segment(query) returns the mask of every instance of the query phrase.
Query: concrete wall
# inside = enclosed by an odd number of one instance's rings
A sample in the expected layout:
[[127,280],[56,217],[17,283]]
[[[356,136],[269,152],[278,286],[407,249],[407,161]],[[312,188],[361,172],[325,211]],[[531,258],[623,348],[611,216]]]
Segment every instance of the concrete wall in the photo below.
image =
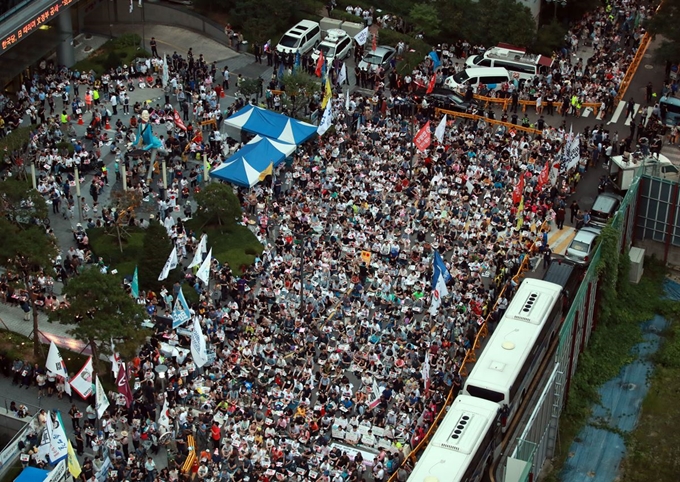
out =
[[111,3],[110,12],[108,4],[87,13],[87,24],[110,24],[108,23],[139,24],[145,23],[176,26],[199,32],[228,47],[228,42],[224,30],[224,26],[218,24],[197,13],[183,7],[168,4],[145,1],[143,8],[138,8],[136,1],[131,13],[129,9],[129,1],[115,0]]
[[[645,250],[645,256],[653,256],[660,260],[664,260],[665,252],[665,244],[660,242],[655,241],[648,239],[644,240],[635,240],[633,244],[635,246]],[[678,247],[671,245],[668,250],[668,256],[666,260],[666,263],[675,267],[680,267],[680,247]]]

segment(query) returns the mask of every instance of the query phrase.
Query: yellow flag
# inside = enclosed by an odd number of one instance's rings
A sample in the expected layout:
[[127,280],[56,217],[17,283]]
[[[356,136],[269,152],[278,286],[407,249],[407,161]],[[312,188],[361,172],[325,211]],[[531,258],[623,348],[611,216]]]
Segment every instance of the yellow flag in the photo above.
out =
[[206,172],[209,172],[211,170],[211,166],[207,159],[208,158],[204,158],[204,168]]
[[361,251],[361,254],[360,254],[362,262],[363,262],[367,265],[369,265],[370,264],[371,256],[372,253],[369,251]]
[[517,224],[516,229],[519,230],[521,229],[524,223],[524,218],[523,214],[524,208],[524,198],[522,195],[520,203],[518,207],[517,216]]
[[330,77],[328,74],[326,77],[325,91],[321,106],[323,110],[323,108],[325,108],[329,100],[331,99],[332,95],[332,90],[330,82]]
[[74,479],[78,479],[82,471],[80,464],[69,439],[67,442],[68,446],[67,447],[67,457],[68,469],[70,473]]
[[266,169],[260,173],[259,177],[259,181],[263,181],[265,180],[267,176],[269,176],[273,174],[273,164],[271,161],[270,163]]

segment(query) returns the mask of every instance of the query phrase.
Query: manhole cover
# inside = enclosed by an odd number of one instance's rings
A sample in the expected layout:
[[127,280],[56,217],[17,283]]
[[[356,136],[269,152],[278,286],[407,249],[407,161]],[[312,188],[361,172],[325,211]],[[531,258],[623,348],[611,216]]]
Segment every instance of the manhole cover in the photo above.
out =
[[645,67],[645,69],[649,69],[650,70],[654,68],[654,66],[650,64],[646,64]]
[[84,48],[84,52],[89,52],[93,50],[94,49],[90,46],[85,46]]

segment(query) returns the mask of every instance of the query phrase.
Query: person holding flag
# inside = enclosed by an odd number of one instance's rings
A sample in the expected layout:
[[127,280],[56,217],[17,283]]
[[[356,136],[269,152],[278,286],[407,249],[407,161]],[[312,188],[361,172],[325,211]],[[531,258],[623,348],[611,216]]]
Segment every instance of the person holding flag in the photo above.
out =
[[437,314],[440,306],[442,297],[448,296],[449,293],[446,284],[451,279],[451,275],[442,258],[437,250],[434,254],[433,267],[432,298],[429,313],[433,316]]

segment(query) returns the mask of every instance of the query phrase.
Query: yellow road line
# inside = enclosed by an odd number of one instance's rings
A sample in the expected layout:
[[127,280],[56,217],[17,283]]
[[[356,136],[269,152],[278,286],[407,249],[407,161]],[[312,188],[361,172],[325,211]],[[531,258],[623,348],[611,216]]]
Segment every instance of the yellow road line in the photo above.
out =
[[568,247],[570,243],[574,238],[576,234],[576,230],[570,228],[568,229],[572,231],[568,235],[564,237],[564,239],[559,240],[558,244],[552,249],[553,253],[558,254],[565,254]]

